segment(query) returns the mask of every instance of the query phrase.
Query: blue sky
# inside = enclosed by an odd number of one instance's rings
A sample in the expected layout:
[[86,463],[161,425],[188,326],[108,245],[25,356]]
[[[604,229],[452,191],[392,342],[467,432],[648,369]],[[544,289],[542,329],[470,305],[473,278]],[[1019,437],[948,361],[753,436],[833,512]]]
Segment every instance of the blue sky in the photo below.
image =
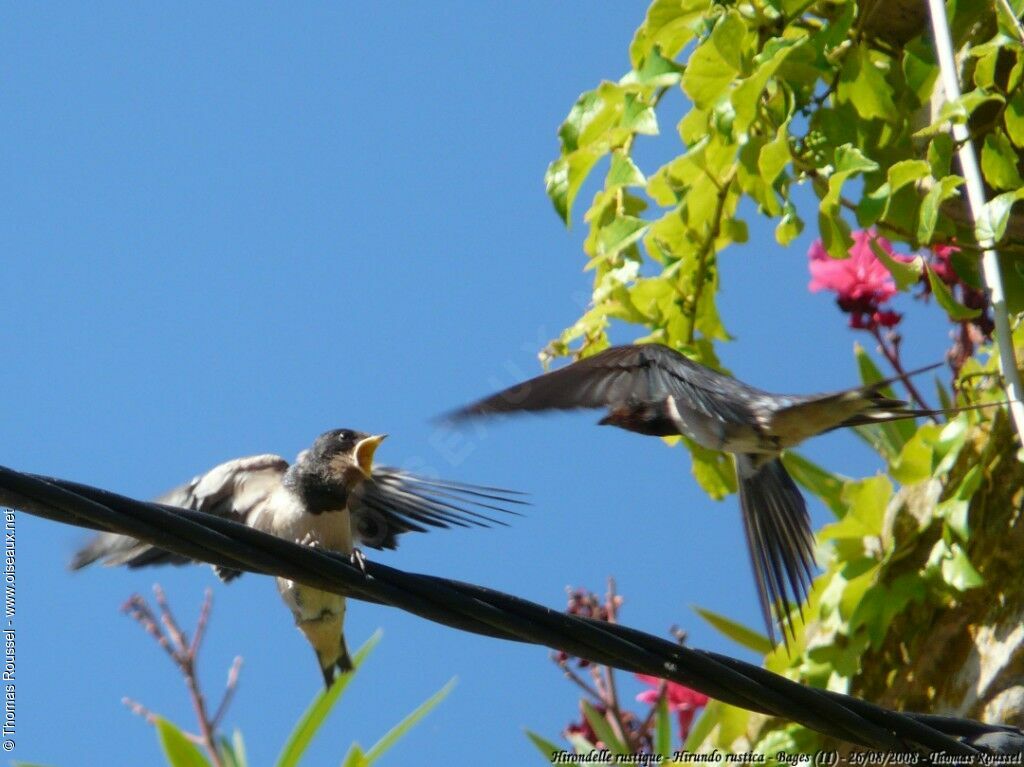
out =
[[[0,341],[5,349],[0,463],[149,498],[231,457],[273,451],[291,458],[328,427],[391,433],[378,461],[531,492],[533,507],[509,529],[443,532],[403,539],[400,551],[370,556],[393,566],[476,582],[561,608],[569,584],[600,591],[611,574],[626,598],[623,621],[661,636],[679,624],[694,646],[747,656],[700,622],[689,608],[696,603],[756,626],[759,619],[735,498],[714,504],[696,489],[685,454],[642,436],[591,426],[597,414],[525,418],[454,436],[429,422],[442,411],[539,371],[535,352],[575,318],[590,286],[581,251],[582,220],[567,233],[544,196],[542,174],[557,149],[555,130],[581,90],[626,71],[628,42],[643,16],[644,4],[477,3],[268,6],[187,3],[170,5],[10,6],[0,33],[2,173]],[[65,564],[85,533],[18,515],[17,758],[51,765],[160,763],[153,730],[120,704],[126,694],[185,726],[194,725],[183,684],[162,654],[118,608],[130,594],[162,582],[184,624],[192,624],[205,586],[215,588],[214,616],[201,662],[206,692],[215,699],[234,655],[245,656],[241,686],[226,723],[245,732],[252,764],[269,764],[321,681],[314,659],[268,579],[249,576],[224,587],[206,567],[69,573]],[[454,675],[460,680],[453,694],[394,750],[386,762],[541,764],[522,732],[527,727],[553,738],[577,713],[577,692],[550,662],[547,650],[461,634],[384,607],[351,603],[347,632],[353,648],[383,627],[383,640],[309,755],[308,765],[337,764],[353,739],[366,745]],[[828,297],[806,292],[808,233],[787,250],[776,247],[769,227],[750,216],[751,242],[723,253],[721,310],[735,341],[721,348],[722,360],[743,379],[772,390],[817,391],[854,384],[853,335]],[[831,435],[808,445],[807,456],[849,475],[871,474],[879,462],[850,435]],[[945,326],[917,306],[905,332],[909,364],[937,361],[947,340]],[[638,159],[647,172],[678,149],[671,128],[685,106],[678,92],[661,117],[668,138],[639,142]]]

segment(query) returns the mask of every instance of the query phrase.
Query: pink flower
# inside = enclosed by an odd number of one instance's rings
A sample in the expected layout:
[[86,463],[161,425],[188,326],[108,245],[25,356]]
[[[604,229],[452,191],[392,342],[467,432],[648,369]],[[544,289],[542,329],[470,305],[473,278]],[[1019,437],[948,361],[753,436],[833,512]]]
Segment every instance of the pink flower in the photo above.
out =
[[896,257],[891,245],[887,240],[868,231],[853,232],[854,245],[849,249],[849,257],[845,259],[835,259],[829,256],[820,240],[815,241],[809,251],[811,279],[809,289],[813,292],[828,290],[836,292],[839,299],[856,300],[869,297],[879,304],[896,294],[896,286],[890,273],[874,254],[870,245],[871,238],[891,256]]
[[[605,744],[601,741],[585,715],[582,715],[580,721],[576,723],[570,723],[563,732],[563,736],[568,737],[570,735],[580,735],[589,743],[599,749],[604,748]],[[607,709],[603,706],[594,706],[603,717]]]
[[[955,272],[951,262],[951,258],[954,253],[959,252],[959,248],[954,245],[934,245],[929,248],[934,256],[930,265],[934,273],[945,283],[951,286],[959,282],[959,277]],[[926,279],[924,284],[928,285]]]
[[871,239],[895,260],[907,261],[909,257],[896,253],[889,241],[870,230],[862,230],[852,233],[854,242],[846,259],[834,259],[829,256],[820,239],[814,242],[808,252],[811,279],[808,287],[813,292],[825,290],[833,291],[842,310],[851,315],[850,324],[853,328],[873,330],[879,326],[892,327],[900,321],[901,315],[880,306],[897,293],[896,285],[887,268],[876,257],[871,247]]
[[660,687],[664,682],[669,710],[677,713],[681,739],[685,739],[689,733],[697,709],[706,705],[710,701],[707,696],[683,685],[670,681],[664,681],[656,677],[640,674],[635,674],[636,678],[645,684],[650,685],[653,689],[643,691],[636,696],[636,701],[652,705],[658,704]]

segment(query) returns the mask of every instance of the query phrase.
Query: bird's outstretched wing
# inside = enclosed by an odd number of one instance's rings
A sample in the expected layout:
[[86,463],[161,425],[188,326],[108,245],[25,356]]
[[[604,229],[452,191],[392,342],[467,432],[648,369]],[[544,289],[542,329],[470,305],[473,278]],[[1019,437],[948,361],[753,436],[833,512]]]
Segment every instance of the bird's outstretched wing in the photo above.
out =
[[[200,511],[244,523],[261,507],[280,484],[289,464],[282,456],[266,454],[232,460],[219,465],[155,499],[158,504]],[[98,561],[110,566],[124,565],[132,568],[164,564],[187,564],[192,560],[126,536],[112,533],[100,533],[75,554],[70,566],[76,570]],[[215,567],[219,576],[226,581],[238,576],[241,572]]]
[[729,423],[748,423],[753,418],[747,404],[767,393],[697,363],[662,344],[638,344],[613,347],[564,367],[516,385],[448,414],[445,418],[454,421],[480,416],[521,411],[566,410],[614,407],[628,404],[659,403],[671,396],[686,404],[686,408]]
[[[406,532],[425,532],[432,528],[506,525],[491,513],[516,514],[511,507],[525,504],[522,494],[514,491],[433,479],[386,467],[374,467],[372,479],[362,483],[349,500],[354,543],[375,549],[396,549],[398,536]],[[226,462],[157,498],[156,502],[169,507],[179,507],[210,513],[242,523],[251,523],[280,484],[288,467],[286,459],[275,455],[259,455]],[[123,565],[134,568],[162,564],[188,564],[192,560],[122,535],[102,532],[76,553],[71,562],[72,569],[80,569],[99,560],[109,566]],[[231,580],[242,573],[224,568],[214,568],[222,579]]]
[[503,489],[428,478],[389,467],[374,467],[371,479],[362,483],[354,492],[350,505],[353,536],[359,544],[378,549],[393,549],[397,547],[397,536],[406,532],[427,532],[429,528],[506,526],[505,522],[493,514],[518,514],[510,507],[526,504],[522,493]]

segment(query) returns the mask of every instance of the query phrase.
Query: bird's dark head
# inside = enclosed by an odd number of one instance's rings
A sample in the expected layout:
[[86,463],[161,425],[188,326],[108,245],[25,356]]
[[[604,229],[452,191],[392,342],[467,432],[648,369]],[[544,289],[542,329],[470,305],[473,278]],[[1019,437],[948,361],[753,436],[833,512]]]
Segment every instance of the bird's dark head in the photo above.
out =
[[313,513],[342,510],[347,507],[350,494],[362,482],[371,476],[374,453],[386,435],[374,435],[347,429],[338,429],[321,434],[311,447],[300,454],[285,476],[284,484],[301,498],[309,511]]
[[328,468],[330,474],[339,475],[347,475],[350,469],[354,469],[366,479],[371,475],[374,455],[377,448],[387,435],[371,435],[363,432],[347,429],[335,429],[319,436],[305,456],[305,460],[317,465]]
[[607,415],[598,421],[599,425],[610,425],[649,436],[670,436],[679,434],[679,428],[670,418],[666,416],[664,406],[660,403],[631,403],[611,409]]

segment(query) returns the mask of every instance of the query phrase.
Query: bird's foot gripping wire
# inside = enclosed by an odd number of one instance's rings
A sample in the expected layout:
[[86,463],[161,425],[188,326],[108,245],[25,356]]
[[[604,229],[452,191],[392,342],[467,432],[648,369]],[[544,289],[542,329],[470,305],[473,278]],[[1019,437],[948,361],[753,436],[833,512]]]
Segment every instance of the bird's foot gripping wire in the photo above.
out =
[[322,548],[320,541],[316,538],[312,532],[305,535],[302,539],[298,541],[301,545],[316,549]]
[[367,576],[366,563],[366,558],[362,551],[358,547],[354,547],[350,556],[352,563],[358,567],[363,575]]

